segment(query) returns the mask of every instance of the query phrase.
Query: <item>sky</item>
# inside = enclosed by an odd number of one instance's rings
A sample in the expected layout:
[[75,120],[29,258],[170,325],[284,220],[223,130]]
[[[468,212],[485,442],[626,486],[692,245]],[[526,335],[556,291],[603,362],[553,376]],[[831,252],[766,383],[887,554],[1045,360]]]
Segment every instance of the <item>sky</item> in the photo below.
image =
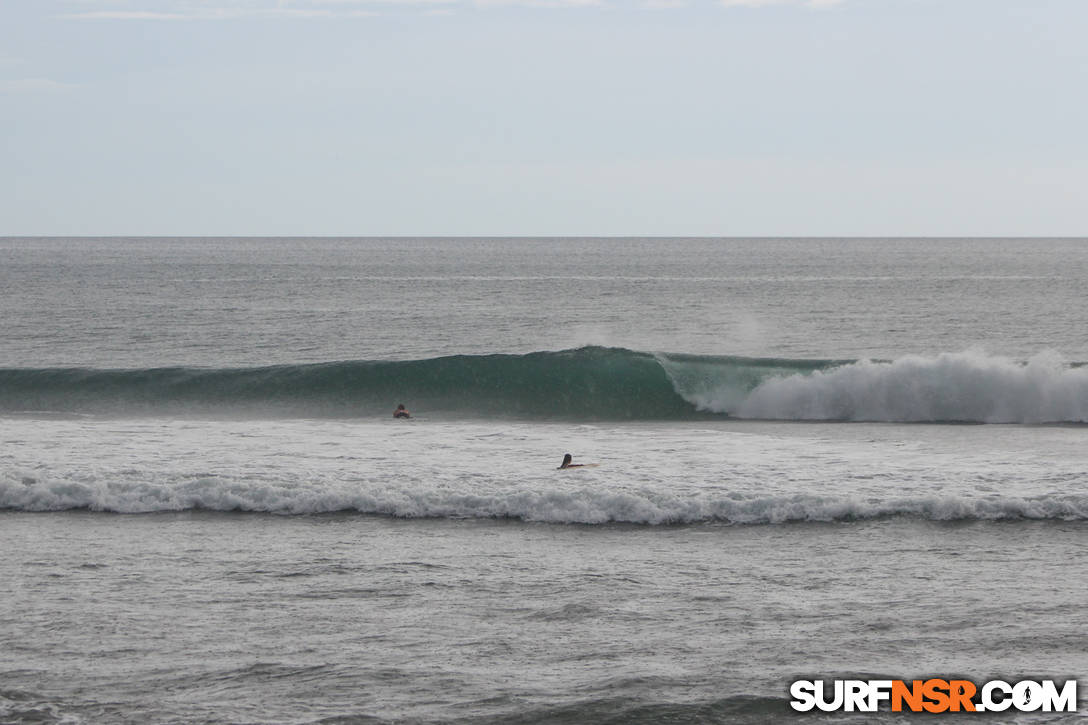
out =
[[0,0],[0,235],[507,236],[1088,236],[1088,0]]

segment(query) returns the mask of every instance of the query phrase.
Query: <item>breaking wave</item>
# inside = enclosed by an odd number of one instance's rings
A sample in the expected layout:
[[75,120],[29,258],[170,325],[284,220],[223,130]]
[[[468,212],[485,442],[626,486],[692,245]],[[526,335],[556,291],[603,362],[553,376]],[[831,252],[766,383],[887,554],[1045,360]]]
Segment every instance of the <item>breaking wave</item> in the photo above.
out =
[[946,353],[931,357],[909,356],[890,361],[800,360],[652,353],[616,348],[589,347],[572,350],[524,354],[462,355],[410,361],[355,361],[245,368],[163,368],[112,370],[77,368],[0,368],[0,412],[129,415],[168,413],[357,417],[384,415],[399,401],[418,413],[458,418],[500,416],[525,419],[624,420],[680,420],[723,416],[753,419],[851,421],[1017,423],[1088,423],[1088,367],[1066,363],[1056,353],[1043,353],[1023,362],[977,353]]
[[887,362],[865,360],[813,370],[808,374],[769,377],[741,395],[731,386],[705,391],[693,397],[700,408],[743,418],[840,421],[1014,423],[1088,423],[1088,367],[1065,364],[1056,353],[1041,353],[1025,363],[974,353],[946,353],[932,357],[910,356]]

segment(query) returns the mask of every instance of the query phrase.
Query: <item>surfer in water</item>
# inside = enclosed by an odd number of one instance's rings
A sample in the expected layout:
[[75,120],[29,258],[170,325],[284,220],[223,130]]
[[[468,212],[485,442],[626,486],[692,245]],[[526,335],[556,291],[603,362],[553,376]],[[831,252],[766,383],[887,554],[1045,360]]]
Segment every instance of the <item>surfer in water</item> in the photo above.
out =
[[572,468],[590,467],[594,467],[598,464],[572,464],[572,456],[570,453],[566,453],[564,457],[561,466],[556,470]]
[[411,418],[410,412],[406,409],[404,403],[398,405],[396,409],[393,413],[393,417],[396,419],[406,419]]

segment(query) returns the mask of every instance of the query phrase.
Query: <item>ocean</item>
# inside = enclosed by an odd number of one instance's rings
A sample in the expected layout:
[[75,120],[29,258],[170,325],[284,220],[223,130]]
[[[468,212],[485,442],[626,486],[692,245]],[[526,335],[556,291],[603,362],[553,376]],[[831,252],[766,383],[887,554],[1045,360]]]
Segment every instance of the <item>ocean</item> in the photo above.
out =
[[[973,682],[1078,679],[1088,688],[1088,312],[1088,239],[960,239],[0,238],[0,723],[710,723],[982,721],[1088,723],[1084,692],[1076,712],[978,714],[795,712],[789,705],[794,680],[963,678]],[[591,467],[557,470],[565,452]],[[402,402],[413,418],[392,419]]]

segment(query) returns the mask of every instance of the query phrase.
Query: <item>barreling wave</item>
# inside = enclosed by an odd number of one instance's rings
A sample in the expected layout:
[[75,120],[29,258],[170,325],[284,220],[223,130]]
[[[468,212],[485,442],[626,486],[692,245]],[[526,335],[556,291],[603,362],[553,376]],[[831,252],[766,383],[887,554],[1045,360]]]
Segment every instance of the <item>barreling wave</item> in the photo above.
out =
[[867,496],[796,494],[763,495],[732,492],[679,493],[666,490],[625,490],[596,486],[569,488],[559,486],[484,491],[391,481],[363,485],[332,481],[297,484],[213,476],[135,481],[107,478],[29,477],[0,472],[0,510],[35,512],[74,510],[131,514],[201,510],[296,515],[354,513],[403,518],[504,519],[563,524],[646,524],[650,525],[718,523],[747,525],[861,521],[899,516],[939,521],[1035,520],[1088,521],[1088,494],[1054,493],[1038,496],[906,495],[877,500]]
[[245,368],[166,368],[111,370],[76,368],[0,368],[0,412],[50,412],[84,414],[132,414],[236,412],[305,417],[385,415],[399,401],[426,415],[591,420],[679,420],[719,417],[784,420],[1011,423],[1088,423],[1088,367],[1063,362],[1056,353],[1042,353],[1023,363],[977,353],[946,353],[932,357],[910,356],[891,361],[799,360],[649,353],[617,348],[588,347],[572,350],[524,354],[462,355],[407,361],[355,361]]

